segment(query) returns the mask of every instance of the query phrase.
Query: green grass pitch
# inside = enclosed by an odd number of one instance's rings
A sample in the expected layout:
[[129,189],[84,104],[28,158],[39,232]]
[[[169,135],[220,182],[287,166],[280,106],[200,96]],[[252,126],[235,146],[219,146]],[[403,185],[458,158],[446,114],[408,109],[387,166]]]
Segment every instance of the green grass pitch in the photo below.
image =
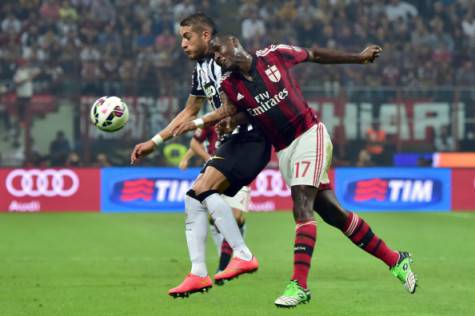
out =
[[[186,299],[171,299],[167,294],[168,289],[177,285],[189,270],[189,265],[184,234],[184,214],[0,214],[0,316],[41,316],[174,315],[225,315],[399,315],[475,315],[475,213],[362,213],[375,232],[393,248],[412,251],[415,261],[413,267],[420,281],[420,286],[414,295],[407,294],[403,287],[390,273],[384,264],[357,248],[340,233],[318,219],[318,237],[309,280],[312,297],[311,303],[291,310],[280,310],[273,305],[273,301],[283,290],[291,275],[294,226],[291,214],[287,212],[248,214],[247,242],[262,263],[257,273],[243,276],[220,287],[215,286],[206,294],[197,293]],[[216,250],[210,239],[208,246],[208,266],[213,273],[217,264]]]

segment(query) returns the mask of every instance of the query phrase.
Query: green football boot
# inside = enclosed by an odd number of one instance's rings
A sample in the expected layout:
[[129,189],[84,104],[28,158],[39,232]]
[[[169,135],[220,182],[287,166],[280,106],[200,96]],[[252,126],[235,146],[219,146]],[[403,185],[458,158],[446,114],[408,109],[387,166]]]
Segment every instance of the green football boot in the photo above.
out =
[[411,268],[411,264],[413,261],[411,254],[407,252],[399,251],[399,255],[400,257],[397,264],[390,269],[393,275],[397,277],[404,285],[404,286],[409,293],[414,294],[416,290],[417,284],[417,280],[416,275],[412,272]]
[[290,308],[295,307],[300,304],[305,304],[309,302],[311,298],[311,294],[309,290],[302,288],[295,280],[291,280],[284,291],[282,295],[275,300],[275,304],[277,307]]

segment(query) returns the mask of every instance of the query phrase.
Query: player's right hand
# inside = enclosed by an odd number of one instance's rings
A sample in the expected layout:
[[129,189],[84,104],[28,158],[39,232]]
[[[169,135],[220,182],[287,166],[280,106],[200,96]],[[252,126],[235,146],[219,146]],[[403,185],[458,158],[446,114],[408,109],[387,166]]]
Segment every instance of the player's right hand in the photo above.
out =
[[130,162],[132,165],[136,163],[141,158],[149,154],[154,151],[155,147],[155,144],[150,140],[147,141],[142,143],[137,144],[134,149],[131,155],[131,160]]
[[185,121],[183,122],[177,123],[175,127],[173,128],[172,133],[174,137],[179,136],[189,131],[197,129],[197,127],[193,121]]

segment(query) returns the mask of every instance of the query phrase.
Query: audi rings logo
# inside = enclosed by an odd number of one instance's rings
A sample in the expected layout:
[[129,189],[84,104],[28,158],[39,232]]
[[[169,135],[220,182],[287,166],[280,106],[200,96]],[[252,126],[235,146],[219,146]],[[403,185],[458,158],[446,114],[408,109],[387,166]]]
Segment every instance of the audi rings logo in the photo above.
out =
[[281,173],[277,170],[270,169],[266,169],[261,172],[256,179],[254,183],[255,187],[251,192],[251,196],[256,197],[260,196],[267,197],[277,197],[275,196],[283,197],[287,197],[291,195],[290,189],[285,183],[284,179],[282,177]]
[[43,169],[45,170],[33,169],[28,170],[22,169],[16,169],[9,173],[5,181],[6,188],[11,195],[18,197],[22,197],[26,196],[35,197],[43,196],[48,197],[58,196],[63,197],[69,197],[76,193],[79,187],[79,179],[76,173],[71,170],[65,169],[58,170],[52,169]]

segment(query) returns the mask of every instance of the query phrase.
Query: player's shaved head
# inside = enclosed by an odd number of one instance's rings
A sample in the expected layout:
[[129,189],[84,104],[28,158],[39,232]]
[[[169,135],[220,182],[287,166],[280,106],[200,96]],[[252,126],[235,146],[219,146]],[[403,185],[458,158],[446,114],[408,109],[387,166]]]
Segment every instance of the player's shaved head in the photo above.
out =
[[232,55],[237,55],[243,51],[244,51],[244,49],[240,42],[238,38],[232,35],[219,35],[212,38],[211,43],[211,47],[213,51],[219,51],[221,47],[225,47],[229,50]]
[[214,54],[214,57],[217,63],[225,70],[231,70],[239,68],[244,65],[249,65],[249,60],[253,60],[252,59],[248,52],[244,49],[240,42],[238,38],[232,35],[222,35],[216,36],[211,40],[211,50]]
[[240,46],[240,44],[239,39],[232,35],[226,34],[224,35],[218,35],[213,38],[212,43],[217,45],[230,44],[234,44],[232,45],[239,43]]
[[186,17],[180,22],[180,26],[188,26],[192,28],[192,30],[196,32],[209,31],[213,36],[217,34],[217,28],[215,23],[212,18],[203,13],[199,12],[200,13],[195,13]]

